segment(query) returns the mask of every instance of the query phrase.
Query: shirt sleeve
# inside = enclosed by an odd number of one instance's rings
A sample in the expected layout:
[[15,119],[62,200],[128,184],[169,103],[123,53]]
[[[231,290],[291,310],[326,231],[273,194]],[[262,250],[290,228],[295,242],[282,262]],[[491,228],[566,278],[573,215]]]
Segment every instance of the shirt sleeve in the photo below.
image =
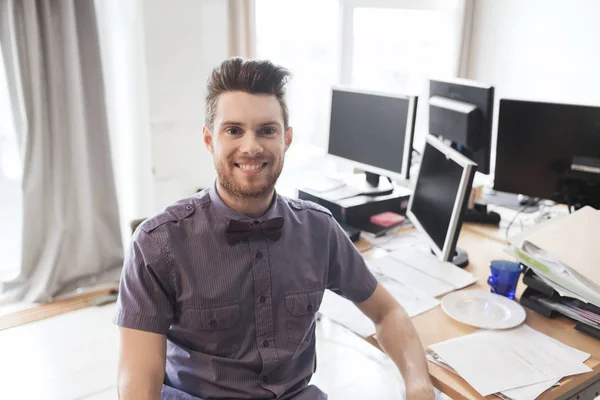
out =
[[377,285],[377,280],[367,266],[362,256],[336,221],[332,217],[331,222],[329,245],[329,264],[327,288],[339,295],[355,303],[360,303],[368,299],[374,292]]
[[174,309],[175,299],[173,279],[171,265],[158,242],[147,233],[142,230],[138,229],[126,254],[120,283],[120,287],[114,323],[122,327],[162,334],[166,334],[174,318]]

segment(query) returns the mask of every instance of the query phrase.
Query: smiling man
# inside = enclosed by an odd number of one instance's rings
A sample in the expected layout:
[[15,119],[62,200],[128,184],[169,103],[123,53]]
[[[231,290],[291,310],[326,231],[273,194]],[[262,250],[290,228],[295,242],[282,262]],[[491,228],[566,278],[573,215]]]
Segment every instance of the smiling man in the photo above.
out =
[[399,368],[405,380],[408,399],[433,399],[434,393],[429,378],[422,346],[407,314],[370,273],[361,256],[328,211],[313,203],[282,197],[273,189],[283,167],[285,154],[292,142],[293,134],[284,97],[284,88],[289,76],[286,70],[266,61],[247,61],[234,58],[225,61],[214,70],[208,81],[204,141],[213,158],[218,178],[213,186],[194,196],[176,203],[144,223],[137,229],[125,261],[115,321],[121,328],[118,392],[121,399],[274,399],[315,400],[328,398],[323,392],[308,383],[316,367],[315,344],[315,318],[325,290],[329,289],[350,300],[375,323],[379,342]]

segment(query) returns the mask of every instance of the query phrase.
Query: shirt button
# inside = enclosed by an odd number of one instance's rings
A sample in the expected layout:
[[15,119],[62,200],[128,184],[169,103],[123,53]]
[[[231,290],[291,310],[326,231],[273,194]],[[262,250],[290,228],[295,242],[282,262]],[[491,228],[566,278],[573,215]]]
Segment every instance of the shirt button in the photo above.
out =
[[262,379],[264,383],[267,383],[268,381],[268,377],[267,376],[263,376]]
[[215,320],[211,320],[209,323],[210,327],[212,328],[216,328],[217,326],[217,321]]
[[266,302],[266,298],[265,296],[261,296],[259,299],[259,300],[261,303],[265,303]]
[[185,209],[189,211],[190,210],[192,210],[193,206],[188,204],[188,205],[185,206]]
[[309,304],[307,307],[307,311],[310,312],[314,311],[313,310],[313,306]]
[[263,347],[269,347],[269,343],[266,339],[264,342],[263,340]]
[[256,254],[256,258],[257,260],[261,260],[263,257],[263,253],[261,252],[257,252]]

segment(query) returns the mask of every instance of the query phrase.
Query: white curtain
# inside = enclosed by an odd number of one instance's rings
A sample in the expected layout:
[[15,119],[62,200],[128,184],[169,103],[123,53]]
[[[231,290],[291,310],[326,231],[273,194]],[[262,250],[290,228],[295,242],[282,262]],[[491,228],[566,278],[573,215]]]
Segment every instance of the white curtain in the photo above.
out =
[[74,0],[0,0],[0,43],[8,79],[16,129],[23,154],[23,248],[21,272],[16,280],[3,284],[3,299],[35,302],[46,301],[59,294],[86,285],[118,281],[123,253],[107,123],[103,81],[94,2]]
[[256,53],[255,34],[255,7],[254,0],[228,0],[228,53],[230,57],[237,56],[244,58],[254,58]]

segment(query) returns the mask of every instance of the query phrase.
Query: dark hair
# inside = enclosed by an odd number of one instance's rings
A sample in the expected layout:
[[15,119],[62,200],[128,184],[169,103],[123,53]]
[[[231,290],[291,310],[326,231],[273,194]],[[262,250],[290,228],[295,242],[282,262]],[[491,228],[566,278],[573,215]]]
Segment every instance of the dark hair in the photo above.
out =
[[284,126],[287,130],[289,121],[288,110],[284,97],[285,93],[285,87],[291,76],[289,70],[265,60],[244,60],[238,57],[233,57],[222,62],[218,67],[214,68],[207,82],[206,109],[205,119],[207,127],[212,131],[218,98],[223,93],[233,91],[241,91],[253,94],[270,94],[276,96],[282,108]]

